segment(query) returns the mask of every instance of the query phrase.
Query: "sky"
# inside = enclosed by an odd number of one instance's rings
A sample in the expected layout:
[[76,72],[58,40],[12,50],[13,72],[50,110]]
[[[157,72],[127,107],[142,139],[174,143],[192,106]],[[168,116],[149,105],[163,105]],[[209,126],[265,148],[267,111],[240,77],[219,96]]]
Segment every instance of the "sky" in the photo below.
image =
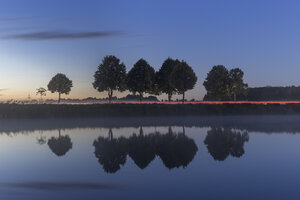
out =
[[[185,93],[188,99],[202,99],[206,92],[202,84],[209,70],[215,65],[225,65],[228,69],[239,67],[244,71],[244,80],[251,87],[300,85],[300,19],[300,1],[266,0],[169,0],[32,0],[0,0],[0,100],[15,99],[26,99],[30,93],[31,98],[38,98],[35,94],[37,88],[46,87],[51,78],[57,73],[65,73],[73,82],[74,86],[68,98],[77,98],[94,97],[101,98],[106,97],[107,93],[99,93],[92,86],[93,76],[104,56],[109,55],[115,55],[126,65],[127,71],[131,69],[135,62],[141,58],[146,59],[151,66],[158,70],[165,59],[169,57],[186,61],[194,70],[199,79],[194,89]],[[47,98],[57,98],[57,94],[52,94],[48,91]],[[116,94],[121,97],[129,93]]]

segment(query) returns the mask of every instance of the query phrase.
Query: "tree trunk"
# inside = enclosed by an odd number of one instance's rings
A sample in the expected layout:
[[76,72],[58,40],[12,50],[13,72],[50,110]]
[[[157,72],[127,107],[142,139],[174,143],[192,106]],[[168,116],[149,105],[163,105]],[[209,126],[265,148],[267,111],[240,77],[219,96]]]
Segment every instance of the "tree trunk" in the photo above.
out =
[[236,101],[236,93],[234,91],[234,101]]
[[139,131],[139,135],[143,136],[144,135],[142,126],[141,126]]
[[59,137],[61,137],[61,130],[59,128]]
[[171,126],[169,126],[168,133],[169,134],[173,134]]
[[109,88],[108,92],[109,102],[110,104],[112,102],[113,90],[111,90]]
[[183,125],[182,129],[183,127],[183,135],[185,135],[185,127]]
[[139,98],[141,104],[143,97],[143,93],[139,93]]
[[169,93],[168,95],[168,99],[169,103],[171,102],[172,94]]
[[61,97],[61,93],[59,93],[58,103],[60,103]]
[[182,104],[183,103],[184,105],[185,97],[185,92],[183,92]]
[[111,128],[109,128],[108,136],[110,141],[112,141],[113,137],[113,133]]

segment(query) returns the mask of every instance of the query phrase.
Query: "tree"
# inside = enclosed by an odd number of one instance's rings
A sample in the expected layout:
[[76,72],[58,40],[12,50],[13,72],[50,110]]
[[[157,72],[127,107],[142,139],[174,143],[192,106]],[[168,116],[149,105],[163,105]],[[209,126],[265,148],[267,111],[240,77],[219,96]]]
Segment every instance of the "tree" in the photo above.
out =
[[173,84],[172,86],[171,79],[171,74],[175,66],[180,63],[180,61],[176,59],[177,60],[174,60],[170,58],[166,59],[157,73],[157,82],[159,91],[160,91],[167,94],[168,96],[168,100],[170,103],[173,94],[176,93],[176,89]]
[[47,90],[45,88],[41,87],[37,89],[36,95],[40,95],[40,102],[42,102],[43,98],[41,97],[46,96],[46,94]]
[[61,94],[65,94],[68,95],[70,93],[71,89],[73,86],[72,81],[68,78],[67,78],[65,74],[58,73],[51,79],[48,85],[48,90],[52,92],[52,93],[57,92],[58,92],[59,96],[58,100],[58,104],[59,102],[60,104]]
[[59,137],[55,138],[56,137],[51,137],[48,141],[48,143],[47,143],[49,147],[52,151],[54,153],[58,156],[62,156],[66,154],[71,148],[72,150],[72,143],[70,138],[67,134],[66,136],[62,136],[60,130],[59,131]]
[[206,89],[208,98],[210,98],[218,100],[232,100],[230,99],[236,100],[236,96],[242,94],[246,94],[248,85],[243,82],[243,76],[244,74],[242,70],[238,68],[231,69],[230,71],[226,70],[228,69],[222,65],[217,65],[216,67],[215,65],[207,75],[206,79],[203,84]]
[[94,77],[93,87],[99,91],[99,92],[108,91],[109,103],[111,103],[114,89],[115,90],[122,92],[126,89],[126,68],[124,64],[119,62],[121,61],[116,57],[111,55],[104,57],[102,63],[98,66],[98,70],[95,72]]
[[47,141],[46,140],[46,136],[41,135],[44,133],[41,131],[40,132],[40,137],[36,138],[38,144],[42,145],[46,143]]
[[230,87],[230,97],[233,97],[233,100],[236,101],[236,96],[239,94],[246,95],[247,91],[247,89],[248,85],[243,82],[243,78],[244,74],[242,70],[238,68],[234,68],[229,71]]
[[140,97],[140,103],[142,100],[144,92],[145,93],[153,93],[154,89],[155,79],[155,71],[144,59],[140,59],[133,67],[128,73],[127,78],[127,86],[129,90],[130,91],[134,93],[138,93]]
[[105,172],[110,173],[116,173],[120,168],[120,167],[126,163],[126,159],[127,155],[126,145],[127,139],[123,137],[115,138],[117,139],[113,138],[113,135],[112,130],[110,127],[109,132],[109,137],[107,138],[101,137],[101,136],[93,142],[93,146],[95,147],[95,151],[94,153],[100,164],[102,165]]
[[204,143],[207,147],[208,151],[214,159],[219,161],[223,161],[230,155],[234,157],[241,157],[245,152],[244,147],[244,143],[249,141],[249,136],[247,132],[243,132],[241,131],[228,128],[212,127],[211,130],[207,130],[207,135],[204,141]]
[[128,154],[139,168],[142,169],[146,168],[152,161],[155,157],[155,135],[153,134],[143,135],[143,131],[141,126],[139,135],[134,134],[130,137],[129,137],[127,145],[128,145]]
[[269,100],[276,101],[299,101],[300,99],[300,86],[277,87],[265,86],[267,87],[263,87],[249,88],[247,90],[247,100],[252,101],[271,101]]
[[184,132],[176,134],[172,131],[171,127],[169,127],[169,130],[167,134],[162,134],[158,135],[159,139],[157,139],[157,154],[161,159],[166,167],[169,169],[182,167],[186,167],[194,158],[195,155],[198,150],[198,148],[193,139],[187,137]]
[[177,64],[174,68],[170,76],[171,76],[171,85],[175,88],[178,93],[183,95],[182,101],[184,104],[185,97],[185,93],[188,89],[189,90],[193,89],[197,81],[197,77],[194,72],[192,68],[184,61],[182,61],[178,63]]
[[222,65],[216,65],[218,66],[213,66],[213,67],[207,75],[207,76],[203,84],[206,89],[207,93],[208,96],[212,97],[217,100],[223,100],[227,98],[228,97],[229,85],[230,80],[229,79],[229,73],[227,69]]

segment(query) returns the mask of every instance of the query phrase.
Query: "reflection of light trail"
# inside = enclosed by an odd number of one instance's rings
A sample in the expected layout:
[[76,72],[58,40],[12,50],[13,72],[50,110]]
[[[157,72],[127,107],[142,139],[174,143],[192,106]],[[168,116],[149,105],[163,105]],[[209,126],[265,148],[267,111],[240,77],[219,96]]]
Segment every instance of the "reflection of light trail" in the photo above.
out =
[[[300,101],[185,101],[184,104],[300,104]],[[166,101],[141,101],[143,102],[135,101],[112,101],[112,104],[183,104],[182,101],[174,101],[170,102]],[[60,104],[108,104],[108,102],[106,101],[93,101],[89,102],[80,102],[76,103],[72,102],[64,102]]]

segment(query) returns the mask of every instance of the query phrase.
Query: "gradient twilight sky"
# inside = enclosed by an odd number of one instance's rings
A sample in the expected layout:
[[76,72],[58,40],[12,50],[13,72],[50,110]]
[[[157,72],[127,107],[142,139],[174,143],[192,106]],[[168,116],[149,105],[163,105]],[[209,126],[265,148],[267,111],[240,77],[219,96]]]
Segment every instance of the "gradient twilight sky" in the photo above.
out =
[[[125,63],[128,71],[138,59],[145,58],[157,71],[167,57],[182,59],[188,62],[194,69],[198,77],[198,83],[194,90],[188,92],[186,97],[199,99],[204,96],[205,90],[202,84],[208,72],[213,65],[223,64],[228,68],[239,67],[245,72],[245,80],[250,87],[261,86],[279,86],[300,85],[300,1],[266,0],[194,0],[88,0],[0,0],[0,100],[9,99],[26,99],[29,94],[35,98],[35,90],[40,86],[46,87],[52,76],[59,72],[65,73],[73,82],[74,86],[69,96],[70,98],[99,97],[106,97],[106,93],[99,93],[92,88],[93,75],[104,56],[112,54],[120,58]],[[57,95],[48,94],[46,98],[56,98]]]

